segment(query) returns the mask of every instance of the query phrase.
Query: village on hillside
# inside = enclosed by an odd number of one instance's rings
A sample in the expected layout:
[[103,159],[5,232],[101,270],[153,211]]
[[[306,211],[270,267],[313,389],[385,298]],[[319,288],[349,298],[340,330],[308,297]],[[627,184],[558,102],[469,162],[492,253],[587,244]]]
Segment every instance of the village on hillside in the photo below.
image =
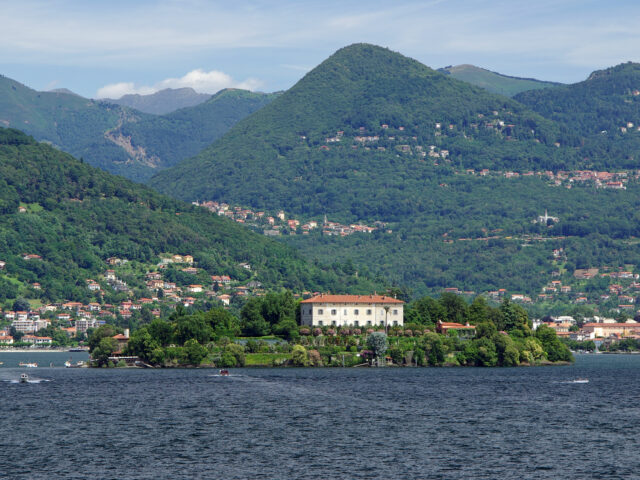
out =
[[[0,345],[8,346],[18,342],[41,346],[82,342],[88,330],[109,323],[125,324],[165,317],[179,305],[185,307],[228,306],[236,299],[264,295],[262,283],[255,278],[253,267],[248,263],[241,263],[236,266],[236,271],[241,273],[240,278],[234,278],[228,274],[210,275],[197,266],[192,255],[167,254],[160,257],[160,262],[138,275],[133,272],[129,261],[121,258],[107,258],[110,268],[98,277],[86,280],[86,289],[94,301],[88,302],[62,302],[33,306],[28,302],[21,310],[7,309],[0,313]],[[108,295],[122,299],[116,303],[106,303],[103,298]],[[34,291],[42,288],[37,282],[30,286]],[[37,261],[38,255],[29,255],[30,261]],[[6,262],[0,260],[0,271],[5,268]]]
[[226,217],[262,233],[267,236],[294,235],[300,234],[308,235],[315,230],[320,231],[323,235],[344,237],[356,233],[371,233],[378,230],[388,233],[392,233],[384,222],[376,221],[372,226],[361,223],[345,225],[337,222],[328,221],[326,214],[322,222],[314,220],[304,221],[294,218],[289,218],[283,209],[272,215],[261,211],[254,211],[250,209],[213,201],[193,202],[194,205],[202,207],[217,215]]

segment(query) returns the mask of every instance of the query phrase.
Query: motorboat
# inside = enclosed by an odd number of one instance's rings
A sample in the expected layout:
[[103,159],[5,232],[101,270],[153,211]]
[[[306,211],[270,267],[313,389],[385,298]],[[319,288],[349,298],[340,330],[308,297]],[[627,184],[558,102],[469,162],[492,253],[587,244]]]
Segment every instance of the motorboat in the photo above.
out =
[[64,365],[65,365],[66,368],[81,368],[85,366],[85,362],[83,361],[79,361],[75,363],[77,364],[73,364],[69,361],[66,361]]
[[29,379],[28,375],[26,373],[22,373],[20,377],[20,383],[28,383]]
[[38,367],[38,364],[35,362],[20,362],[19,365],[21,367],[34,368]]
[[586,378],[580,378],[573,380],[572,383],[576,383],[583,384],[589,383],[589,380]]
[[228,370],[226,369],[223,369],[219,370],[219,375],[222,376],[228,376],[230,375]]

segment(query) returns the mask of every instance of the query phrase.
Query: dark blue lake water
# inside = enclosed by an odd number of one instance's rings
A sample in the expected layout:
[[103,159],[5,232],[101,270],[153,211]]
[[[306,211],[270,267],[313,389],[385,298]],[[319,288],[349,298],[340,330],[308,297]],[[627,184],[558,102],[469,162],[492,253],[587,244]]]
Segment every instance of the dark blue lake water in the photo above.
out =
[[[0,367],[0,404],[3,410],[0,432],[0,477],[14,479],[86,478],[99,479],[296,479],[301,478],[324,479],[530,479],[640,478],[640,356],[579,356],[574,366],[506,369],[233,369],[231,377],[220,377],[210,370],[149,370],[40,368],[30,369]],[[14,384],[21,372],[26,371],[40,383]],[[585,376],[590,383],[571,383]]]

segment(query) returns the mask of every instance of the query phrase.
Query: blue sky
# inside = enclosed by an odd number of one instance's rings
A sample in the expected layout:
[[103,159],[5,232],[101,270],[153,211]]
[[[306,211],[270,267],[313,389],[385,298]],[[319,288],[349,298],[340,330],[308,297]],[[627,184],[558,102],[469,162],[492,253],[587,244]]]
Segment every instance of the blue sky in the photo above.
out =
[[36,0],[0,1],[0,73],[38,90],[66,87],[87,97],[108,96],[116,97],[126,93],[150,93],[161,88],[191,86],[207,94],[231,86],[267,91],[288,89],[308,71],[338,49],[351,43],[368,42],[390,48],[434,68],[469,63],[505,74],[571,83],[585,79],[590,72],[626,61],[640,61],[640,1],[543,0],[527,1],[512,0],[334,1],[264,0],[228,2],[208,0],[111,0],[107,2],[87,0],[40,1]]

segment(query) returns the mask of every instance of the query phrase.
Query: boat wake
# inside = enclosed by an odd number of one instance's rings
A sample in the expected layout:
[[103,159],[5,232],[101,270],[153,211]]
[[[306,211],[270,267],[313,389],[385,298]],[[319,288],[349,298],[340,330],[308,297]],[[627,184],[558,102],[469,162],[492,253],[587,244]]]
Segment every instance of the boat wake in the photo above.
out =
[[33,378],[29,378],[25,381],[20,379],[3,379],[2,381],[13,384],[23,383],[36,384],[47,382],[48,382],[52,381],[48,379]]

